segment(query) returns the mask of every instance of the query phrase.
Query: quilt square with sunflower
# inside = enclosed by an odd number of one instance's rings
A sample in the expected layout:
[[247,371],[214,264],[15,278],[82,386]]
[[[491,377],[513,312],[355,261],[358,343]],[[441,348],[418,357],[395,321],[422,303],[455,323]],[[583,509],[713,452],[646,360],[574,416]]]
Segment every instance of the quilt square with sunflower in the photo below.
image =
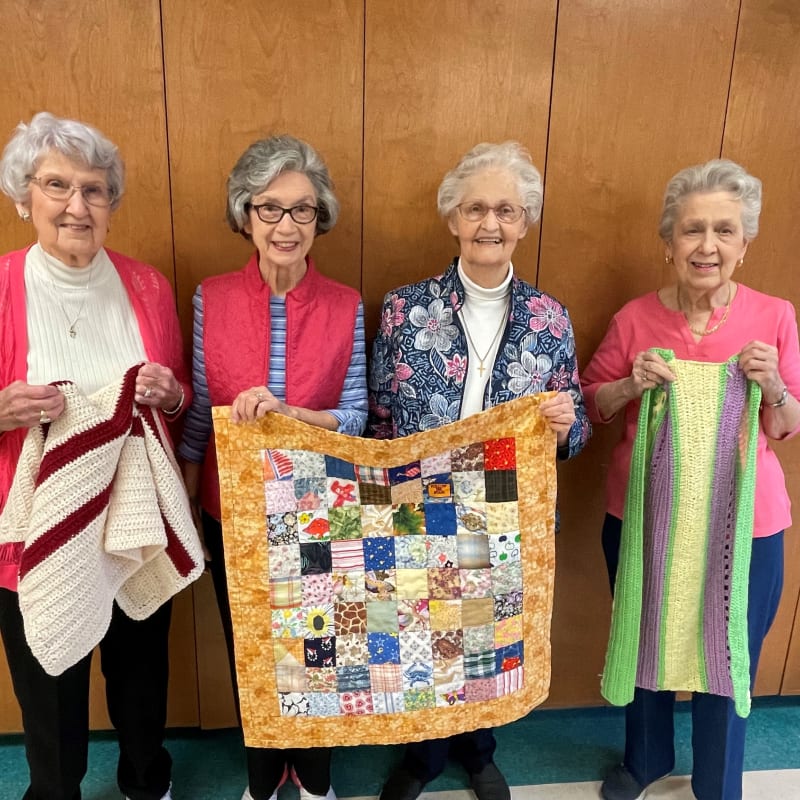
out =
[[546,698],[550,679],[550,626],[554,578],[555,437],[537,410],[543,394],[515,400],[442,428],[391,441],[367,440],[324,431],[274,413],[253,424],[233,425],[226,407],[213,410],[221,489],[223,528],[244,740],[251,747],[297,747],[392,743],[440,737],[517,720]]

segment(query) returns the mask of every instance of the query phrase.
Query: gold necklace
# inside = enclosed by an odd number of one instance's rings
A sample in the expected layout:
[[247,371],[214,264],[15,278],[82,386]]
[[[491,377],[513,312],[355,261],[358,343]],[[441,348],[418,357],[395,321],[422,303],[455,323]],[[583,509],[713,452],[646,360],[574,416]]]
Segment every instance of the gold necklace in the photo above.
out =
[[484,364],[487,358],[492,351],[502,331],[504,330],[508,314],[509,304],[507,299],[504,307],[499,326],[492,339],[488,348],[482,357],[478,352],[469,330],[463,307],[462,309],[461,318],[468,342],[479,362],[479,376],[483,377],[485,370]]
[[690,331],[696,335],[703,337],[707,336],[717,331],[727,321],[730,309],[732,298],[732,288],[733,284],[729,282],[728,298],[724,308],[724,312],[720,320],[711,328],[706,327],[703,331],[698,330],[689,323],[688,315],[683,309],[681,301],[680,285],[677,286],[677,300],[679,309],[686,319]]

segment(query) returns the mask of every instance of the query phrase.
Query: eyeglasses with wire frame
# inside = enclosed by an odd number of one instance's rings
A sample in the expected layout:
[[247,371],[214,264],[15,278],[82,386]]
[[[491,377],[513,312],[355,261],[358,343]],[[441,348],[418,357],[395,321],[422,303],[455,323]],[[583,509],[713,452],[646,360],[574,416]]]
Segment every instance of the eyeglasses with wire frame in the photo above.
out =
[[80,192],[85,203],[96,207],[107,207],[112,204],[114,197],[108,186],[103,183],[90,183],[79,185],[70,184],[58,176],[52,175],[45,175],[41,176],[28,176],[28,180],[36,184],[43,194],[52,199],[64,202],[68,202],[75,192]]
[[292,220],[298,224],[309,224],[315,220],[319,211],[318,207],[306,204],[302,204],[288,208],[282,207],[272,203],[265,203],[263,204],[248,204],[248,207],[256,212],[261,221],[270,224],[277,224],[283,219],[284,215],[289,214]]
[[527,213],[524,207],[511,203],[503,203],[495,207],[491,207],[482,202],[474,201],[460,203],[457,208],[463,219],[472,222],[478,222],[483,220],[491,210],[495,215],[498,221],[505,223],[513,223],[518,221]]

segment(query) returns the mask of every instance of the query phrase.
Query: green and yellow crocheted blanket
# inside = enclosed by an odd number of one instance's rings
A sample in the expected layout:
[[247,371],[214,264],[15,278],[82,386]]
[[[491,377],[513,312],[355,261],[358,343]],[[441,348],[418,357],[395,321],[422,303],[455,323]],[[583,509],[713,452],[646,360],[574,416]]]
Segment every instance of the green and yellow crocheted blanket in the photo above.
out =
[[669,364],[678,379],[670,385],[646,391],[642,399],[628,485],[609,642],[601,688],[604,698],[619,706],[632,702],[635,686],[653,690],[681,690],[716,694],[733,698],[737,715],[746,716],[750,708],[750,689],[747,614],[748,583],[753,527],[753,511],[760,388],[746,379],[735,357],[721,364],[676,360],[672,351],[656,350]]

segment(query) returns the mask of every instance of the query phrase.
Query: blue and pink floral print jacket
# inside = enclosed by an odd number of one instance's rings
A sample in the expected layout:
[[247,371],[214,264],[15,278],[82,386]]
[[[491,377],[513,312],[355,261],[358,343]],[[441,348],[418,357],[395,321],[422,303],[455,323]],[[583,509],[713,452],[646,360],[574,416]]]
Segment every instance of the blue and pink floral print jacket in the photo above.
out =
[[[394,438],[437,427],[459,419],[468,359],[467,341],[457,313],[463,304],[464,288],[458,276],[456,259],[442,275],[404,286],[386,295],[383,305],[380,328],[374,343],[369,382],[370,398],[370,434],[377,438]],[[512,280],[510,313],[484,399],[484,409],[529,394],[550,390],[569,391],[575,404],[576,419],[570,431],[568,444],[559,449],[559,458],[566,459],[579,453],[590,436],[591,429],[580,387],[573,332],[567,311],[558,301],[515,276]]]

